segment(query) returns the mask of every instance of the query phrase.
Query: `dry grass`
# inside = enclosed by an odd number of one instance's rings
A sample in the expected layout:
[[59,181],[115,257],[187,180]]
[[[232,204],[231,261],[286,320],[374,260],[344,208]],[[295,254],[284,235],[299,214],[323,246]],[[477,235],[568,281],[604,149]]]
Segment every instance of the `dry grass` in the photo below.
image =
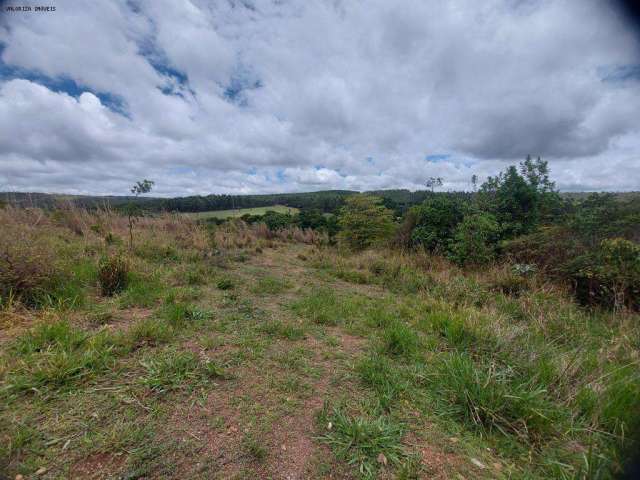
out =
[[275,231],[271,231],[264,223],[248,224],[240,220],[235,220],[226,223],[220,226],[213,231],[213,242],[217,249],[224,250],[229,250],[256,247],[260,248],[273,246],[274,241],[302,243],[312,245],[317,245],[328,242],[326,234],[309,229],[303,229],[296,227],[289,227]]

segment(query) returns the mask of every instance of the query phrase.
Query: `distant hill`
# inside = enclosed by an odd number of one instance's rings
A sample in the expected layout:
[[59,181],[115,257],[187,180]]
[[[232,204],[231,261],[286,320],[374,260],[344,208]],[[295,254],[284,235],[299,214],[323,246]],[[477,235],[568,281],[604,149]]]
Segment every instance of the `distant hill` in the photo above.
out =
[[[24,207],[53,208],[62,204],[71,203],[75,206],[90,209],[103,207],[118,208],[130,202],[135,202],[152,211],[205,212],[211,211],[266,207],[277,205],[300,209],[314,208],[326,212],[333,212],[343,204],[345,197],[359,192],[347,190],[326,190],[313,192],[251,195],[220,195],[192,196],[168,198],[120,196],[95,196],[16,192],[0,192],[0,201]],[[365,192],[382,197],[386,206],[401,213],[411,206],[422,202],[431,192],[427,190],[413,191],[405,189],[391,189]],[[591,192],[562,192],[562,196],[569,199],[580,200],[587,197]],[[621,192],[615,194],[623,200],[640,199],[640,192]],[[451,192],[456,195],[473,195],[468,192]]]

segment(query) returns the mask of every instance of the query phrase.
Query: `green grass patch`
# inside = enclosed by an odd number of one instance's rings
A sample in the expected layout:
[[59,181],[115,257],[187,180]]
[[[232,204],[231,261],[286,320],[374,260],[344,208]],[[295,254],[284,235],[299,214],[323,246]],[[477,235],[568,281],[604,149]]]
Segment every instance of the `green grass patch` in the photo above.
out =
[[158,301],[164,291],[164,287],[157,275],[144,276],[136,273],[131,272],[129,276],[126,289],[119,295],[119,307],[124,308],[137,307],[148,308],[154,306]]
[[297,208],[278,205],[272,205],[274,206],[263,207],[247,208],[228,210],[206,211],[207,212],[187,213],[186,215],[192,218],[200,219],[215,218],[221,219],[234,218],[239,218],[246,214],[253,215],[263,215],[268,211],[274,211],[278,213],[286,214],[288,213],[293,215],[299,211]]
[[191,389],[198,385],[204,384],[213,379],[225,378],[224,370],[212,361],[202,361],[195,353],[188,351],[179,351],[171,349],[160,353],[149,354],[141,363],[147,372],[142,381],[145,386],[155,393],[163,393],[175,390]]
[[29,392],[42,393],[47,390],[68,388],[110,368],[118,355],[126,351],[126,345],[122,337],[103,330],[92,336],[73,327],[66,320],[52,323],[42,324],[18,338],[14,346],[14,351],[18,356],[17,361],[8,372],[2,390],[10,395]]
[[168,342],[173,339],[175,335],[174,331],[168,323],[163,319],[148,317],[139,321],[130,328],[127,333],[127,337],[133,346],[138,346],[144,344],[153,345],[157,345]]
[[436,374],[432,377],[431,392],[439,397],[442,412],[457,417],[470,426],[487,433],[500,433],[506,436],[513,435],[522,441],[536,443],[555,433],[557,424],[566,414],[563,408],[553,403],[548,397],[546,389],[512,369],[493,364],[475,363],[467,353],[451,353],[442,355],[434,366]]
[[275,336],[289,340],[299,340],[305,338],[305,330],[302,326],[298,326],[283,322],[279,320],[269,320],[260,325],[259,330],[269,335]]
[[318,420],[324,433],[318,439],[330,446],[337,457],[353,467],[363,478],[375,478],[380,467],[385,463],[392,466],[397,466],[401,464],[406,455],[401,442],[405,427],[386,416],[371,418],[350,415],[341,408],[336,408],[330,413],[323,412]]
[[309,319],[315,323],[321,325],[335,326],[341,324],[348,324],[361,315],[363,305],[364,305],[363,299],[356,296],[351,296],[339,297],[333,290],[326,288],[320,288],[300,300],[293,303],[292,308],[296,313]]
[[291,288],[291,284],[285,279],[272,276],[266,276],[258,279],[258,280],[252,290],[253,293],[258,294],[270,294],[272,295],[281,293]]
[[396,357],[414,358],[420,353],[422,345],[420,337],[412,327],[400,321],[393,321],[384,328],[381,334],[381,348],[382,352],[388,355]]
[[213,312],[194,305],[180,302],[166,304],[163,308],[163,315],[171,327],[175,329],[180,329],[190,325],[204,322],[213,318]]

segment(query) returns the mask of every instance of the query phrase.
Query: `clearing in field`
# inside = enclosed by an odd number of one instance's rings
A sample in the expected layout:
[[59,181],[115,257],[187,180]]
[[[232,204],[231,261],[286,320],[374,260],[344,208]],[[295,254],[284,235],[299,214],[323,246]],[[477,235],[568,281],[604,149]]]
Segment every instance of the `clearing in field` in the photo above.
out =
[[259,479],[388,478],[470,479],[488,478],[606,478],[603,473],[621,461],[623,437],[637,406],[639,317],[628,314],[589,313],[576,307],[563,292],[530,277],[515,290],[505,288],[511,276],[497,267],[481,274],[466,273],[433,256],[374,250],[342,255],[319,234],[293,228],[279,232],[235,222],[207,231],[185,217],[161,216],[138,221],[133,249],[126,248],[126,219],[112,215],[62,211],[52,215],[36,210],[0,209],[3,224],[4,286],[12,281],[18,295],[3,293],[0,342],[0,477],[96,479],[117,478]]
[[242,217],[244,215],[264,215],[267,211],[272,211],[283,214],[289,214],[293,215],[299,211],[297,208],[280,205],[273,205],[275,206],[248,208],[213,211],[190,213],[184,214],[188,217],[198,219],[215,218],[219,219],[236,218]]

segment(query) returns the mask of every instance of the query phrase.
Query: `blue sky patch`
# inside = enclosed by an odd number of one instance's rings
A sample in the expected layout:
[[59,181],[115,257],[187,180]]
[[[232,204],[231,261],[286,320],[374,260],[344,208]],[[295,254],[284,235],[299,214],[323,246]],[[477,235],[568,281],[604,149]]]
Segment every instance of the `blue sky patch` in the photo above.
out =
[[438,163],[443,162],[449,159],[452,156],[449,154],[430,154],[432,155],[427,155],[425,158],[426,161],[433,163]]
[[189,86],[189,79],[186,73],[175,68],[169,62],[165,53],[155,45],[153,38],[147,38],[138,43],[138,53],[145,58],[149,64],[160,76],[165,77],[170,80],[169,84],[158,88],[164,95],[175,95],[185,98],[180,90],[175,88],[176,85],[188,90],[194,97],[196,94]]
[[640,64],[629,64],[625,65],[619,65],[598,67],[598,73],[603,82],[607,82],[611,83],[631,81],[640,81]]
[[240,106],[245,107],[249,104],[245,94],[246,91],[260,88],[263,86],[260,80],[249,81],[248,79],[241,76],[233,76],[223,92],[224,98],[231,102]]
[[104,92],[98,91],[78,83],[70,77],[63,76],[57,77],[51,77],[38,72],[6,64],[2,59],[1,55],[5,45],[0,45],[0,81],[8,81],[16,79],[24,79],[41,85],[57,93],[65,93],[77,99],[82,93],[87,92],[92,93],[99,98],[102,104],[114,112],[131,119],[126,103],[123,98],[109,92]]

